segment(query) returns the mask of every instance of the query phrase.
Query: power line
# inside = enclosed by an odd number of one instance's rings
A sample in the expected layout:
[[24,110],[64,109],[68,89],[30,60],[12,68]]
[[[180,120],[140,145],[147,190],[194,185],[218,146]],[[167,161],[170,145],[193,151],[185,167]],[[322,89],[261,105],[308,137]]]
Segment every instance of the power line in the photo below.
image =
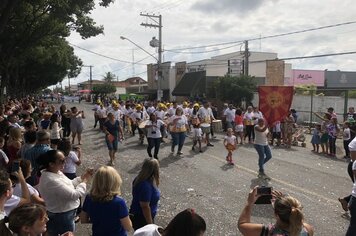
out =
[[[120,62],[124,63],[128,63],[132,64],[132,62],[119,59],[104,55],[100,53],[95,52],[85,48],[75,45],[71,43],[69,43],[70,45],[80,49],[96,55],[99,56],[109,59]],[[141,63],[138,65],[146,65],[142,63]]]
[[[277,34],[268,36],[260,37],[253,38],[247,39],[248,41],[252,41],[264,39],[274,38],[279,37],[296,34],[314,31],[324,29],[342,26],[346,25],[355,24],[356,22],[356,21],[351,21],[347,22],[335,24],[313,28],[296,31],[285,33]],[[245,41],[245,40],[240,40],[236,41],[226,42],[221,43],[211,44],[198,46],[192,47],[181,48],[173,49],[168,49],[171,50],[177,51],[182,50],[195,49],[199,48],[210,47],[226,45],[231,44],[241,43]]]
[[216,49],[205,51],[189,52],[181,52],[173,50],[164,50],[172,53],[187,54],[200,54],[213,52],[227,49],[238,46],[242,45],[244,43],[240,43],[238,44],[237,44],[229,46],[222,48]]

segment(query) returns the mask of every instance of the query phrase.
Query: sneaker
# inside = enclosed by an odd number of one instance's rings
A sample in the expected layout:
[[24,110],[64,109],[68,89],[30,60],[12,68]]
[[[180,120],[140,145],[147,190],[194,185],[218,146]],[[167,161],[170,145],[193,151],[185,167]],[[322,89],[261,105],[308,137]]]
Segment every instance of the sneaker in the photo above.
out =
[[230,165],[234,165],[234,162],[232,161],[229,162]]
[[198,151],[201,153],[204,151],[200,150]]
[[265,174],[263,172],[259,172],[258,174],[258,178],[263,178]]
[[209,146],[213,147],[214,145],[210,143],[208,143],[207,146]]
[[171,148],[171,153],[174,153],[174,148]]
[[183,154],[180,150],[179,152],[178,150],[177,155],[182,155]]
[[344,211],[348,211],[348,204],[346,200],[342,198],[338,198],[339,202],[340,202],[342,207]]
[[265,180],[271,180],[271,178],[264,173],[263,172],[263,177],[261,177]]

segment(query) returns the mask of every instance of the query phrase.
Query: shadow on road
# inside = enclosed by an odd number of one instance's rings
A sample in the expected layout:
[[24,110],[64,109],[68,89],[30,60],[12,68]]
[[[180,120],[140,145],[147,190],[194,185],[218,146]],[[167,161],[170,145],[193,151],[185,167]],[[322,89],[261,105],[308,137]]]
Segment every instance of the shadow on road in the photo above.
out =
[[219,167],[224,171],[226,171],[234,168],[234,165],[231,165],[227,163],[226,163],[223,165]]
[[180,160],[181,158],[180,156],[176,156],[171,153],[172,154],[170,154],[166,157],[160,160],[160,168],[164,168],[169,166],[171,164],[176,162]]

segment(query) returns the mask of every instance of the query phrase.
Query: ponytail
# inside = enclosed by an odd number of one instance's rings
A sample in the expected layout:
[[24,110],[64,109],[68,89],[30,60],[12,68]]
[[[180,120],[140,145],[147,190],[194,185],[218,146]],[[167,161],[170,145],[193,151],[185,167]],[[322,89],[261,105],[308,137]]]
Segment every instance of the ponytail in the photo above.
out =
[[299,236],[303,226],[303,220],[304,218],[300,208],[292,207],[290,216],[289,221],[289,230],[290,236]]

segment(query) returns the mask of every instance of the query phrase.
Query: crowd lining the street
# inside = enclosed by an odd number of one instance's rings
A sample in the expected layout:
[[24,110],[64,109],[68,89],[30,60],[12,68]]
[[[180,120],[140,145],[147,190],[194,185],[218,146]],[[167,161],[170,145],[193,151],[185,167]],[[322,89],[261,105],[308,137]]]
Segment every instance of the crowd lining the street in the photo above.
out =
[[[0,159],[2,167],[0,171],[0,235],[73,235],[75,231],[75,222],[92,223],[92,235],[124,235],[135,230],[134,235],[183,235],[192,236],[203,235],[207,228],[205,221],[194,209],[187,209],[177,214],[164,229],[154,224],[160,198],[159,151],[162,142],[171,142],[171,152],[179,156],[183,155],[182,149],[186,138],[190,136],[193,140],[192,150],[203,152],[202,145],[213,147],[212,140],[220,129],[226,132],[222,144],[226,149],[226,160],[228,165],[234,165],[233,153],[240,146],[248,143],[254,146],[258,154],[258,177],[267,180],[271,178],[265,174],[264,166],[272,157],[270,145],[283,146],[289,149],[294,142],[298,142],[298,137],[293,135],[297,127],[298,114],[293,108],[283,120],[268,125],[261,111],[256,107],[249,106],[245,110],[226,103],[221,111],[208,102],[178,103],[119,101],[114,100],[106,103],[97,100],[93,110],[95,120],[94,128],[99,127],[105,135],[105,140],[109,153],[109,163],[95,170],[87,169],[81,176],[77,176],[77,166],[82,163],[81,136],[84,128],[83,119],[88,115],[74,107],[68,109],[64,103],[59,108],[41,99],[29,97],[22,99],[9,99],[0,106]],[[249,194],[246,205],[238,222],[239,231],[245,235],[313,235],[314,229],[305,222],[300,202],[294,198],[276,191],[271,192],[276,222],[269,225],[251,223],[251,212],[253,205],[260,195],[256,186]],[[316,114],[322,121],[313,131],[312,142],[314,152],[319,154],[319,143],[323,154],[336,157],[336,138],[341,135],[344,142],[345,158],[350,158],[348,169],[352,182],[356,173],[356,143],[354,126],[356,115],[351,107],[341,131],[333,109],[329,108],[323,116]],[[132,183],[132,201],[129,209],[121,195],[122,178],[114,167],[119,144],[127,137],[136,135],[138,130],[140,146],[147,140],[147,156],[140,171]],[[345,212],[350,210],[351,218],[346,236],[356,235],[356,183],[351,195],[339,200]],[[90,191],[87,188],[87,182],[92,182]]]

